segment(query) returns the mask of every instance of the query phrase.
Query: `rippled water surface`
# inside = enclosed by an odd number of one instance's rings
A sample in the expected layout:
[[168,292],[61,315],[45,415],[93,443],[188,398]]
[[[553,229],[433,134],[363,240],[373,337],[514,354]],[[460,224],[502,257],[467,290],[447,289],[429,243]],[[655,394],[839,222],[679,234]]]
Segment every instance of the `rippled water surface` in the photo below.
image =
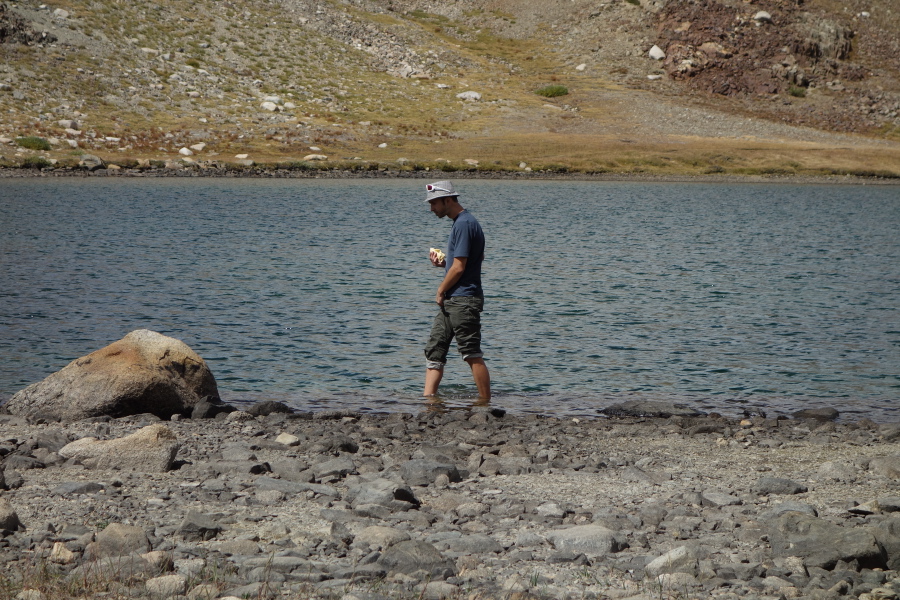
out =
[[[459,181],[462,204],[478,217],[487,233],[485,351],[494,382],[496,404],[513,411],[587,416],[614,402],[634,398],[673,399],[728,414],[759,407],[776,414],[804,407],[834,406],[847,413],[882,421],[900,419],[900,191],[897,187],[559,182]],[[451,222],[433,217],[424,202],[424,180],[0,180],[0,393],[8,395],[137,328],[149,328],[185,341],[209,362],[226,401],[278,399],[302,408],[349,408],[377,411],[418,409],[424,369],[422,349],[435,310],[433,295],[442,273],[426,260],[429,246],[445,246]],[[448,406],[463,405],[475,395],[468,368],[452,356],[444,380]]]

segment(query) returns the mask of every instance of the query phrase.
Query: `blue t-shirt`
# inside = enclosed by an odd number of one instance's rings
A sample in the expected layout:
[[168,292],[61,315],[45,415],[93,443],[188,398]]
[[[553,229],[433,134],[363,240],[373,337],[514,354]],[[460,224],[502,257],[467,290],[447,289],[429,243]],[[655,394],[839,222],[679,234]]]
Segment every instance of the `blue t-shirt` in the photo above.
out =
[[447,295],[448,297],[459,296],[483,296],[481,281],[481,268],[483,260],[485,247],[485,238],[481,227],[477,220],[468,211],[464,210],[457,216],[451,229],[446,256],[445,272],[449,270],[455,257],[467,257],[465,270],[457,283],[452,287]]

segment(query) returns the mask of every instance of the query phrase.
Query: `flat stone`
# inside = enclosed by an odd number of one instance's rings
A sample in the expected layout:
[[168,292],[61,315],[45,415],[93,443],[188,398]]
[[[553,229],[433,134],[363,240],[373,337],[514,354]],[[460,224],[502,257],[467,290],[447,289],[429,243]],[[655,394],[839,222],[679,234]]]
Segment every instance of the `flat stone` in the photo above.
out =
[[623,550],[627,545],[617,532],[598,525],[583,525],[559,530],[554,530],[547,533],[546,538],[552,542],[557,549],[584,553],[589,556],[601,556]]
[[759,479],[753,487],[753,492],[762,495],[789,495],[803,493],[807,491],[806,487],[789,479],[768,477],[764,477]]

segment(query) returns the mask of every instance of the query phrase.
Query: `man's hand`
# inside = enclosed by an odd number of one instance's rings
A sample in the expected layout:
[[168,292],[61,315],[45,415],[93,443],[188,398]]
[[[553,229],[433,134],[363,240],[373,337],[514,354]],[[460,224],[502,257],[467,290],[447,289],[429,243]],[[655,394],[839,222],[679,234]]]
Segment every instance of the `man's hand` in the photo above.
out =
[[432,249],[429,253],[429,258],[434,267],[445,267],[446,263],[445,258],[441,256],[436,252]]
[[444,295],[442,292],[438,291],[435,298],[436,303],[440,306],[443,307],[444,301]]

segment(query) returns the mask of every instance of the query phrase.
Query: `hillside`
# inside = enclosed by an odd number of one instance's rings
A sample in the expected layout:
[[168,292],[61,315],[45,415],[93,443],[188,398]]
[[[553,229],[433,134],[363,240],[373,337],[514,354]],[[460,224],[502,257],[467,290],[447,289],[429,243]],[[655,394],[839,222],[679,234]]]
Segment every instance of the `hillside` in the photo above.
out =
[[[417,168],[669,173],[871,174],[900,177],[900,10],[893,0],[477,0],[434,2],[410,0],[198,0],[194,3],[105,0],[57,0],[45,5],[29,0],[0,4],[0,152],[6,165],[47,164],[36,157],[75,165],[86,152],[122,166],[165,160],[171,167],[231,163],[283,163],[365,169]],[[22,148],[23,135],[49,139],[51,150]],[[535,92],[548,85],[563,86],[569,93],[549,98]]]

